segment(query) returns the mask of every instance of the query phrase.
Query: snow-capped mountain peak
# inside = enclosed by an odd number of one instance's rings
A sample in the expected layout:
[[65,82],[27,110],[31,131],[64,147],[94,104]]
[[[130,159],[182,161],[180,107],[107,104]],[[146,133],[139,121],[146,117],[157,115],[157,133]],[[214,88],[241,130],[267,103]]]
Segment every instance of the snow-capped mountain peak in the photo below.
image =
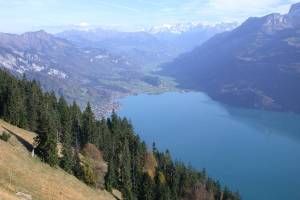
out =
[[147,32],[154,34],[166,32],[175,33],[173,34],[178,34],[189,31],[191,29],[198,26],[203,26],[202,24],[198,23],[180,23],[178,24],[164,24],[159,26],[155,26],[149,29]]
[[220,23],[212,25],[206,25],[202,23],[196,22],[190,22],[192,23],[188,23],[168,24],[164,24],[160,26],[155,26],[151,28],[148,30],[146,31],[152,34],[167,33],[179,34],[187,32],[198,29],[207,29],[211,28],[227,30],[231,30],[236,27],[237,27],[238,24],[236,22],[228,23]]

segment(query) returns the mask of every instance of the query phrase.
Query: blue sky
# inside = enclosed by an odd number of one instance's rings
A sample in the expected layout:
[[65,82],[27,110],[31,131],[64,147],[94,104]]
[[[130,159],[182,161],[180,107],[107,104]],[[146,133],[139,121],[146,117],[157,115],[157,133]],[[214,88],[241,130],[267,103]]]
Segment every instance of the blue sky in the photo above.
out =
[[113,27],[119,29],[131,31],[158,25],[169,23],[195,22],[214,23],[225,21],[237,21],[241,22],[250,16],[261,16],[273,12],[279,12],[283,13],[287,12],[290,5],[300,0],[108,0],[13,0],[0,0],[0,32],[22,32],[35,30],[43,28],[51,32],[80,26],[85,28],[97,26]]

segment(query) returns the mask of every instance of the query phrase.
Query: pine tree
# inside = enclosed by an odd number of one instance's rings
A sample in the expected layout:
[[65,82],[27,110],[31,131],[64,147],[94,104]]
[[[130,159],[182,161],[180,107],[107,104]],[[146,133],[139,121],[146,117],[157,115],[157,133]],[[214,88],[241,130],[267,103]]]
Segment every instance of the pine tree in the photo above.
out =
[[170,190],[169,189],[165,183],[164,178],[165,180],[164,174],[160,171],[157,168],[155,178],[154,177],[155,182],[155,200],[171,200],[170,194]]
[[131,158],[128,143],[127,139],[125,139],[123,146],[123,152],[122,150],[121,154],[120,163],[121,161],[120,168],[120,180],[123,190],[123,191],[126,195],[127,196],[126,199],[132,199],[132,191],[131,172]]
[[71,120],[71,124],[72,140],[72,146],[73,146],[77,149],[79,149],[80,145],[81,136],[80,138],[81,132],[81,111],[79,107],[76,103],[75,101],[74,101],[70,109]]
[[34,81],[32,83],[28,83],[26,89],[26,97],[27,95],[26,102],[26,110],[29,130],[35,131],[37,130],[38,112],[39,99],[41,99],[42,93],[40,89],[38,84]]
[[[56,132],[57,143],[61,141],[61,135],[60,128],[61,130],[60,118],[58,110],[58,104],[57,99],[54,92],[53,91],[49,93],[47,92],[46,92],[42,100],[39,100],[43,102],[41,104],[45,103],[47,105],[47,109],[49,110],[50,117],[53,122],[53,128]],[[43,111],[45,109],[42,107],[38,107],[39,111]]]
[[83,111],[82,122],[82,135],[81,142],[82,140],[82,145],[84,145],[88,143],[97,144],[98,139],[95,132],[95,118],[91,108],[90,103],[88,103],[86,108],[84,112]]
[[178,184],[178,175],[176,174],[176,170],[174,165],[172,161],[173,160],[169,160],[169,162],[166,167],[166,175],[167,183],[169,186],[170,190],[170,194],[172,198],[173,199],[177,199],[177,194]]
[[104,161],[105,160],[109,160],[113,157],[112,150],[112,140],[111,133],[107,124],[107,121],[104,119],[102,119],[99,124],[100,133],[99,142],[99,147],[103,152]]
[[67,103],[63,97],[60,97],[58,105],[58,110],[60,115],[60,119],[61,131],[60,129],[61,134],[62,146],[63,147],[62,152],[63,157],[62,158],[60,163],[62,168],[68,173],[72,173],[73,163],[74,165],[73,154],[72,146],[71,127],[71,119],[69,109]]
[[3,117],[4,115],[4,108],[6,103],[7,91],[7,85],[8,81],[7,80],[9,76],[7,75],[5,71],[1,70],[0,71],[0,116]]
[[138,199],[145,200],[154,200],[155,195],[153,189],[154,191],[154,185],[152,180],[147,173],[143,173],[142,178],[139,184],[140,185],[139,196],[138,194]]
[[119,123],[120,125],[119,120],[120,122],[119,118],[116,113],[115,110],[113,110],[111,116],[111,127],[110,125],[111,130],[117,130],[119,127]]
[[117,176],[116,178],[114,163],[113,159],[111,159],[108,165],[108,171],[105,177],[105,186],[107,190],[111,192],[113,188],[117,186],[116,182],[117,180]]
[[23,112],[23,100],[22,100],[20,88],[19,88],[16,80],[11,79],[11,80],[8,85],[6,95],[6,105],[4,108],[4,119],[9,122],[15,125],[20,125],[21,115],[25,116]]
[[74,164],[73,149],[72,151],[71,140],[71,136],[69,132],[65,132],[64,136],[62,153],[63,157],[61,159],[61,166],[66,172],[71,173],[72,173],[72,169]]
[[27,82],[25,74],[23,74],[23,76],[22,80],[18,81],[18,86],[20,93],[20,97],[19,101],[20,105],[19,116],[19,121],[18,126],[24,129],[28,128],[27,110],[26,109],[26,84]]
[[50,166],[54,166],[58,164],[57,145],[57,137],[56,130],[52,127],[54,127],[54,124],[53,120],[47,110],[46,108],[45,111],[41,113],[41,115],[39,121],[38,129],[37,134],[39,135],[35,138],[36,144],[37,142],[36,152],[44,162],[48,163]]

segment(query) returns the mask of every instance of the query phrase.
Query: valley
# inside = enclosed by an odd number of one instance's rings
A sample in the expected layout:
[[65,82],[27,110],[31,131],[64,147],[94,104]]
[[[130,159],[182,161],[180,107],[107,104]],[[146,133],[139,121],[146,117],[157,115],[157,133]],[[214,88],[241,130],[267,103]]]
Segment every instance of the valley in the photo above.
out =
[[82,108],[88,101],[92,103],[98,116],[103,116],[117,107],[113,102],[117,98],[127,95],[146,91],[163,90],[172,87],[170,83],[155,76],[146,75],[138,64],[129,62],[124,56],[115,55],[105,50],[92,48],[82,48],[75,46],[67,41],[56,37],[43,31],[37,31],[20,35],[0,34],[0,66],[10,71],[20,78],[24,75],[30,79],[38,81],[45,90],[49,91],[54,90],[57,95],[64,95],[70,103],[75,100],[79,103]]
[[148,31],[134,32],[122,32],[111,30],[99,29],[88,31],[71,30],[55,34],[50,34],[44,31],[30,32],[18,35],[2,33],[0,35],[0,67],[4,69],[8,70],[20,78],[24,75],[29,79],[38,81],[45,90],[49,91],[53,90],[58,95],[64,95],[70,104],[75,99],[82,109],[88,101],[93,105],[93,109],[98,117],[106,116],[113,110],[117,110],[119,106],[115,101],[120,98],[141,93],[159,93],[169,91],[177,91],[176,82],[170,77],[154,74],[153,71],[159,70],[159,65],[164,62],[171,60],[181,53],[200,45],[207,39],[215,34],[226,30],[230,30],[237,25],[234,23],[224,23],[213,26],[205,26],[201,24],[197,24],[186,26],[171,26],[167,29],[156,28]]

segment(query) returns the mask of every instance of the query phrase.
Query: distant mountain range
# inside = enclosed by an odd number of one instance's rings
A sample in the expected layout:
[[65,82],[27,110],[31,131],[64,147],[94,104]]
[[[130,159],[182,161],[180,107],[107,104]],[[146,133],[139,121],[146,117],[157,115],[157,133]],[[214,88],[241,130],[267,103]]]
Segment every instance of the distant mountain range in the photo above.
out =
[[234,24],[224,24],[213,26],[204,26],[200,24],[186,25],[175,25],[179,31],[179,27],[183,27],[180,32],[174,33],[172,26],[167,30],[155,32],[151,31],[133,32],[121,32],[112,30],[98,29],[82,31],[76,30],[67,31],[54,35],[48,33],[44,31],[30,32],[18,35],[14,34],[0,33],[0,68],[5,68],[20,77],[24,74],[29,78],[38,80],[44,89],[49,90],[54,90],[57,94],[64,95],[68,101],[76,100],[83,106],[88,100],[97,107],[95,111],[97,115],[102,115],[108,110],[115,108],[115,105],[108,106],[115,98],[129,94],[168,88],[170,83],[165,83],[156,75],[149,73],[162,63],[174,59],[178,54],[188,51],[201,44],[207,39],[220,32],[233,29]]
[[296,88],[300,83],[300,4],[294,4],[287,15],[273,14],[258,18],[250,18],[237,28],[237,23],[222,23],[211,26],[198,23],[167,25],[160,26],[139,32],[123,32],[103,29],[83,30],[71,30],[52,35],[42,31],[26,33],[19,35],[0,33],[0,67],[8,69],[17,75],[26,74],[29,78],[38,79],[44,88],[50,90],[54,89],[58,94],[64,94],[68,100],[75,99],[79,102],[85,103],[87,99],[96,105],[109,101],[115,96],[129,93],[133,91],[130,85],[147,84],[157,86],[161,83],[156,77],[145,74],[145,68],[150,71],[163,62],[170,62],[160,66],[164,69],[159,74],[174,76],[183,88],[195,89],[205,91],[212,97],[225,103],[241,106],[280,110],[300,111],[300,95]]
[[291,111],[300,112],[300,92],[299,88],[300,84],[300,3],[292,5],[290,12],[284,15],[276,14],[271,14],[260,18],[254,17],[247,20],[241,25],[234,30],[216,35],[199,47],[190,52],[180,56],[172,62],[163,65],[160,74],[169,75],[175,77],[180,84],[181,87],[186,88],[200,90],[207,93],[213,98],[228,104],[240,106],[252,107],[266,109]]
[[145,65],[149,63],[154,64],[169,60],[171,56],[166,49],[170,49],[167,43],[160,41],[152,35],[146,32],[121,32],[117,31],[98,28],[99,29],[85,31],[77,30],[71,30],[56,34],[56,36],[67,40],[80,47],[84,47],[101,48],[114,53],[128,57],[131,60],[141,65]]
[[[206,41],[215,35],[224,32],[229,31],[237,27],[238,23],[235,22],[231,23],[221,23],[213,25],[204,25],[201,23],[192,23],[180,24],[170,25],[166,24],[161,26],[154,27],[147,31],[160,40],[168,42],[171,47],[177,49],[179,53],[184,53],[192,50],[196,47],[200,46]],[[178,56],[178,54],[175,55]]]
[[218,33],[233,29],[238,24],[234,23],[224,23],[211,26],[206,26],[199,23],[193,23],[189,24],[164,25],[158,27],[154,27],[148,30],[137,32],[123,32],[112,30],[101,29],[101,28],[89,30],[74,30],[66,31],[56,34],[56,36],[67,40],[79,46],[84,47],[102,48],[107,50],[127,57],[137,63],[144,66],[153,65],[172,60],[181,53],[192,50],[192,49],[201,44],[208,39]]
[[86,103],[87,100],[92,101],[97,105],[110,100],[112,92],[121,93],[129,92],[125,89],[117,86],[110,85],[105,82],[116,79],[121,82],[136,79],[144,79],[144,75],[140,72],[140,66],[128,60],[123,56],[115,55],[105,50],[93,48],[82,48],[75,45],[68,41],[54,36],[43,31],[31,32],[19,35],[0,33],[0,67],[7,69],[19,76],[23,74],[30,78],[38,80],[46,90],[54,90],[59,94],[64,94],[67,99],[71,100],[75,99],[81,103]]
[[0,65],[9,69],[11,69],[17,72],[22,73],[27,71],[51,74],[50,71],[56,71],[62,76],[56,76],[56,78],[62,78],[64,79],[71,78],[79,74],[96,77],[110,76],[112,69],[117,74],[128,73],[131,71],[137,72],[139,69],[138,65],[131,63],[123,56],[114,55],[102,49],[82,48],[76,46],[66,40],[58,38],[43,31],[36,32],[31,32],[19,35],[0,33]]
[[233,29],[234,28],[238,25],[236,22],[228,23],[221,23],[213,25],[205,25],[201,23],[194,22],[193,23],[189,23],[169,24],[164,24],[160,26],[155,26],[145,31],[153,34],[159,34],[163,33],[172,34],[181,34],[189,32],[199,31],[212,30],[228,31]]

